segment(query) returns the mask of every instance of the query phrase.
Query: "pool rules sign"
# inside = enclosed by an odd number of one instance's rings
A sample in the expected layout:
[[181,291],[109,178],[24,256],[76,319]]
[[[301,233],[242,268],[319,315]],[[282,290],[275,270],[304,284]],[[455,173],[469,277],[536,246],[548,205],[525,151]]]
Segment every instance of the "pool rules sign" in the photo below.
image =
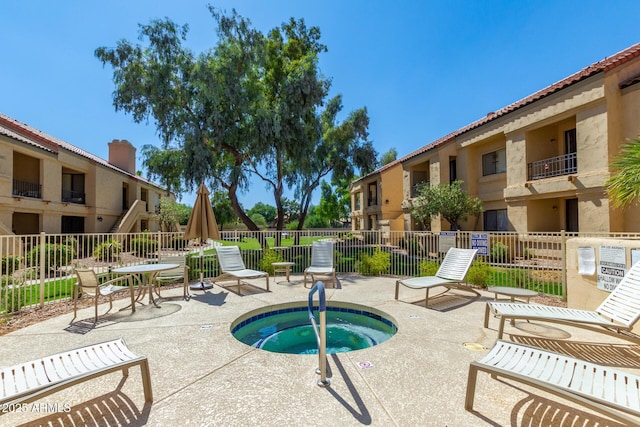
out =
[[626,253],[624,247],[610,246],[600,246],[600,252],[598,270],[598,278],[597,282],[598,288],[607,291],[613,291],[617,285],[622,279],[626,272]]

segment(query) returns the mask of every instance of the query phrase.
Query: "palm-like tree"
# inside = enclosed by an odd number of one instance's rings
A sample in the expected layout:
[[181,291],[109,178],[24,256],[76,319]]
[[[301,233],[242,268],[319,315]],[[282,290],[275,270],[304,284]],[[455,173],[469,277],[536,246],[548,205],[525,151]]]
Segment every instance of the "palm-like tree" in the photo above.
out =
[[640,198],[640,139],[636,138],[624,144],[618,156],[616,156],[611,164],[612,174],[606,183],[608,196],[614,207],[626,207],[635,202]]

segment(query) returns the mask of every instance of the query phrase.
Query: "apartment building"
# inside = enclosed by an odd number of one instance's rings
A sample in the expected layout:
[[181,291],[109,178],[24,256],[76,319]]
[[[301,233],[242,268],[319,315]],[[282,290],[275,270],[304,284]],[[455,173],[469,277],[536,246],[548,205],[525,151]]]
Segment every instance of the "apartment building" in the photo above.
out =
[[[447,183],[460,179],[469,195],[482,199],[484,211],[478,218],[469,218],[461,227],[466,230],[534,232],[551,232],[563,230],[574,232],[640,232],[640,207],[634,206],[624,209],[614,208],[608,201],[605,184],[611,173],[610,164],[624,142],[640,135],[640,43],[595,63],[562,80],[447,135],[352,183],[352,226],[353,230],[378,229],[380,221],[390,220],[391,230],[405,231],[422,229],[410,215],[419,186]],[[393,201],[399,205],[376,211],[376,224],[368,219],[366,209],[356,209],[359,195],[375,187],[377,199]],[[451,225],[436,217],[430,227],[433,231],[448,230]],[[402,208],[403,221],[397,221],[396,208]],[[402,192],[402,199],[399,203],[390,197]],[[388,218],[385,212],[394,212]],[[401,169],[401,181],[397,178]]]
[[136,149],[127,140],[114,140],[109,143],[109,160],[104,160],[66,142],[10,117],[0,113],[0,234],[71,233],[156,231],[160,227],[156,215],[161,197],[174,197],[161,187],[136,174]]

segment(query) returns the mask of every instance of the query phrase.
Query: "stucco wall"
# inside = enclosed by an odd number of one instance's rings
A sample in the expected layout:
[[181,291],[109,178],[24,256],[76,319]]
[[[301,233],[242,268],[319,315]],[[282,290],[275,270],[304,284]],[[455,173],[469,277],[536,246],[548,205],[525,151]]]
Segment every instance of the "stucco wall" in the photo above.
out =
[[402,186],[403,180],[403,171],[401,163],[380,172],[381,205],[382,217],[389,220],[390,231],[403,231],[403,222],[393,221],[402,215],[403,190]]
[[[583,309],[588,310],[595,310],[609,294],[610,292],[598,289],[597,284],[597,266],[595,275],[580,275],[578,271],[578,247],[591,247],[595,249],[596,267],[599,263],[600,259],[600,246],[616,246],[625,248],[627,269],[631,268],[631,249],[640,249],[640,241],[617,239],[589,238],[574,238],[567,241],[566,249],[567,261],[567,303],[569,308]],[[636,333],[640,334],[640,325],[638,325],[632,330]]]

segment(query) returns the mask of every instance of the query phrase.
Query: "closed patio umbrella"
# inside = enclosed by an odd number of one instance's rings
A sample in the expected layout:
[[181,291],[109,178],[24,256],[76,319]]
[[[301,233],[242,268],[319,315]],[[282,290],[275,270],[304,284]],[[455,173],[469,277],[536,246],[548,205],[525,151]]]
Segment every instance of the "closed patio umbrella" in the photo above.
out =
[[209,191],[203,182],[197,190],[197,195],[193,209],[189,218],[187,226],[183,237],[188,240],[198,238],[200,241],[200,283],[192,285],[190,289],[205,289],[210,288],[214,285],[207,283],[206,285],[203,280],[203,245],[209,239],[220,239],[220,235],[209,197]]

